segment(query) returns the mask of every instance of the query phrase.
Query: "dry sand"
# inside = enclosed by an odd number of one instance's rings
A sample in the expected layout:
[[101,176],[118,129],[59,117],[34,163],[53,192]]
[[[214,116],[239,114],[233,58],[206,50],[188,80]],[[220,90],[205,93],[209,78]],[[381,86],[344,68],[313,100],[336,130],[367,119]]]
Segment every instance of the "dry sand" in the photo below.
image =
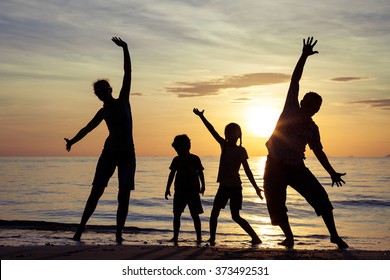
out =
[[346,250],[296,250],[257,248],[239,248],[213,247],[170,246],[140,245],[102,245],[98,246],[84,245],[77,246],[28,246],[10,247],[8,246],[0,247],[0,259],[3,260],[257,260],[332,260],[390,260],[390,251],[379,251],[357,250],[350,249]]

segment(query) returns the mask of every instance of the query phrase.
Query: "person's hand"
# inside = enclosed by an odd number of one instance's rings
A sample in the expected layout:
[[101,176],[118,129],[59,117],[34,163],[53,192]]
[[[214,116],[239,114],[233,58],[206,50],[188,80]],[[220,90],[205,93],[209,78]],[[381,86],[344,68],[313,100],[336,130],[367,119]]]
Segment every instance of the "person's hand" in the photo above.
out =
[[204,110],[200,111],[196,108],[194,108],[193,111],[196,115],[200,117],[203,116],[204,112]]
[[314,51],[313,49],[317,42],[317,40],[316,39],[313,44],[313,38],[313,37],[308,37],[306,42],[304,38],[303,41],[303,45],[302,54],[307,56],[311,56],[311,55],[319,53],[317,52],[319,51]]
[[342,183],[345,184],[345,181],[340,177],[346,175],[346,173],[339,173],[335,172],[334,174],[331,174],[332,184],[332,188],[336,183],[337,187],[342,186]]
[[200,193],[200,194],[204,195],[205,189],[204,185],[202,188],[201,186]]
[[112,37],[112,39],[111,40],[117,45],[121,47],[127,47],[127,43],[123,41],[120,37]]
[[168,196],[171,196],[171,194],[170,190],[166,190],[165,195],[165,199],[168,200]]
[[66,150],[69,152],[71,149],[72,144],[70,140],[66,138],[63,139],[66,141]]
[[257,194],[262,201],[263,199],[262,193],[263,191],[261,188],[257,188],[255,189]]

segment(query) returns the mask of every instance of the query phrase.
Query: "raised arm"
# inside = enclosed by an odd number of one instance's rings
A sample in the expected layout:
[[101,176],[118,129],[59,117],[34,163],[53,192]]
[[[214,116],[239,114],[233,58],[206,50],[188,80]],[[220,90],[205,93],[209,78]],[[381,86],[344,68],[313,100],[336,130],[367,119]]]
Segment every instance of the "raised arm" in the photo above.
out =
[[121,38],[117,37],[113,37],[112,40],[117,46],[122,47],[123,51],[124,59],[124,74],[122,86],[119,96],[119,98],[122,98],[128,100],[130,95],[131,81],[131,75],[132,71],[130,55],[128,48],[127,43],[122,40]]
[[313,49],[317,42],[317,40],[313,42],[313,37],[309,37],[306,42],[304,38],[303,41],[303,46],[302,53],[299,59],[293,72],[289,89],[286,101],[286,105],[288,104],[292,104],[298,106],[299,104],[298,100],[299,88],[299,82],[302,76],[304,67],[306,62],[307,58],[312,55],[318,53],[318,51],[313,51]]
[[75,135],[76,136],[71,139],[65,138],[64,139],[66,142],[66,147],[67,151],[70,151],[73,144],[77,143],[79,141],[83,138],[90,132],[100,124],[103,119],[103,113],[102,109],[97,112],[97,113],[90,122]]
[[221,145],[225,142],[224,138],[221,137],[211,124],[204,116],[204,110],[200,111],[196,108],[194,108],[193,111],[197,116],[199,116],[202,121],[206,127],[219,144]]

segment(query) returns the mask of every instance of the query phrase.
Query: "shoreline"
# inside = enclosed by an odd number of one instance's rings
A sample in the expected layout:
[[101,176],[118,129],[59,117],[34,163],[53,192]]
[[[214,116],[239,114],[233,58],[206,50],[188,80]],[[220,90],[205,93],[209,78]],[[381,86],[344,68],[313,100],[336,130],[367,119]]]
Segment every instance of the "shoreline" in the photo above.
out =
[[233,248],[204,246],[200,247],[186,246],[141,245],[89,245],[67,246],[4,246],[0,247],[0,259],[3,260],[390,260],[390,250],[383,251],[365,250],[355,250],[351,249],[343,250],[311,250],[252,248]]

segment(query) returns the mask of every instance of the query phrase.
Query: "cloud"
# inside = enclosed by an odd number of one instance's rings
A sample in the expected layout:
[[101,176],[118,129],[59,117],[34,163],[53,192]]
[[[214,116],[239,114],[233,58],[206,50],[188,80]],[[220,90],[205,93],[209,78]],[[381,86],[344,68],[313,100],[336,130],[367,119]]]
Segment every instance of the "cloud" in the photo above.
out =
[[330,79],[331,81],[338,82],[347,82],[356,81],[369,80],[373,80],[373,78],[369,77],[355,77],[349,76],[351,77],[337,77]]
[[359,101],[351,102],[351,104],[364,104],[368,105],[372,107],[379,108],[385,110],[390,110],[390,99],[380,99],[376,100],[363,100]]
[[251,73],[247,74],[228,76],[224,76],[224,77],[207,81],[185,82],[177,82],[175,86],[164,88],[167,92],[176,94],[179,97],[189,97],[206,96],[219,95],[221,90],[235,88],[244,88],[248,87],[257,86],[269,85],[288,82],[291,76],[286,74],[280,73]]
[[34,72],[30,72],[24,71],[23,69],[19,71],[6,71],[0,70],[0,80],[9,79],[7,80],[14,79],[19,79],[40,80],[45,80],[43,81],[55,80],[59,81],[60,80],[67,81],[71,80],[75,80],[75,77],[70,75],[62,74],[51,73],[39,71]]
[[242,98],[235,98],[235,99],[230,102],[232,103],[245,103],[251,101],[252,99],[244,97],[240,97]]

